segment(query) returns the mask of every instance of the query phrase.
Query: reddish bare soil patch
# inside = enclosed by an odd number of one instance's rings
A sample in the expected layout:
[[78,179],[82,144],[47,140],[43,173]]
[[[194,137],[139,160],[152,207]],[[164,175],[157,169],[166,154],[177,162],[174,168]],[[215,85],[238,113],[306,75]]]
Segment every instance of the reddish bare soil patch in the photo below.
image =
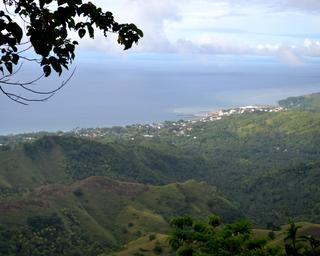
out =
[[146,192],[150,190],[149,186],[141,184],[134,183],[122,182],[112,180],[102,177],[91,177],[87,179],[82,181],[81,180],[78,184],[74,184],[78,187],[79,187],[91,190],[99,190],[105,192],[112,193],[121,196],[131,196],[139,194]]

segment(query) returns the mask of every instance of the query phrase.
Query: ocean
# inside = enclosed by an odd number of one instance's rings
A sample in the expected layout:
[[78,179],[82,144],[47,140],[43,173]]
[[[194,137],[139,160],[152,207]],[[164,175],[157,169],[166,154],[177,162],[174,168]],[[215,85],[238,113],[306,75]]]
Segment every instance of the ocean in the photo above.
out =
[[[93,59],[85,59],[79,62],[76,72],[69,83],[50,100],[42,103],[32,103],[28,106],[23,106],[9,100],[2,95],[0,102],[0,113],[1,119],[0,134],[6,134],[41,131],[69,130],[78,127],[105,127],[138,123],[155,123],[167,120],[176,120],[215,110],[247,105],[276,104],[278,100],[291,96],[296,96],[320,91],[320,76],[318,65],[303,67],[291,67],[266,61],[257,65],[252,61],[220,64],[216,62],[201,61],[195,62],[188,61],[164,60],[149,61],[143,60],[110,60],[98,62]],[[41,90],[56,87],[63,78],[53,77],[51,79],[39,82],[36,88]],[[33,69],[23,75],[29,78],[33,73]]]

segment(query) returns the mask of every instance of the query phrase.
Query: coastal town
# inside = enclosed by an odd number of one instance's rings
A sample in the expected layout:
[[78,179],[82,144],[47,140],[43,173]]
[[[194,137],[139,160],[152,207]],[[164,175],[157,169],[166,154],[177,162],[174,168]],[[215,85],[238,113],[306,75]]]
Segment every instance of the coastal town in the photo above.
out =
[[[79,137],[84,137],[93,139],[108,136],[111,130],[120,132],[121,134],[121,130],[127,129],[128,130],[138,130],[140,136],[142,133],[144,138],[153,138],[161,135],[161,130],[169,131],[173,133],[177,136],[190,136],[189,132],[193,131],[192,124],[203,123],[218,121],[230,116],[237,115],[257,113],[275,113],[280,112],[286,110],[280,106],[262,105],[256,106],[248,106],[232,108],[224,110],[218,110],[220,111],[206,113],[200,117],[195,115],[194,118],[186,120],[159,122],[161,123],[145,124],[138,124],[127,126],[124,128],[120,127],[106,128],[84,129],[75,129],[71,131],[72,134]],[[129,139],[133,140],[136,138],[132,137]]]
[[85,138],[95,140],[103,140],[107,141],[121,138],[133,141],[139,138],[151,139],[164,136],[173,135],[180,137],[190,137],[196,140],[197,136],[192,132],[195,125],[203,123],[216,122],[225,118],[237,115],[252,114],[275,113],[287,110],[281,106],[263,105],[259,105],[257,106],[248,106],[238,107],[205,113],[200,116],[196,115],[186,120],[168,121],[150,124],[136,124],[125,126],[126,127],[118,126],[107,128],[76,128],[70,131],[64,132],[60,131],[52,133],[44,132],[4,136],[0,136],[0,148],[6,145],[24,143],[29,143],[39,138],[47,135],[64,136],[73,136],[81,138]]
[[216,111],[218,112],[207,113],[205,117],[199,120],[202,122],[213,121],[220,120],[224,117],[226,117],[234,115],[253,113],[267,113],[265,112],[273,113],[280,112],[284,110],[284,108],[277,106],[261,105],[257,105],[259,106],[247,106],[235,108],[231,108],[231,109]]

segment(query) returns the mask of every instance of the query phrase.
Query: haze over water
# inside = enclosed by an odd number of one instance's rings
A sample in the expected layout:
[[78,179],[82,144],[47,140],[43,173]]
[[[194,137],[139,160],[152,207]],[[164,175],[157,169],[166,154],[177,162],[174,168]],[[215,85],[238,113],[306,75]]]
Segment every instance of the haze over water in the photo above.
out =
[[[320,91],[320,76],[316,66],[300,67],[289,67],[285,65],[273,63],[271,59],[265,59],[263,63],[256,65],[252,58],[230,58],[228,65],[221,65],[221,58],[226,61],[225,57],[215,57],[210,60],[196,59],[189,57],[182,57],[178,60],[172,59],[168,56],[165,62],[155,57],[150,65],[145,65],[145,60],[135,56],[123,59],[115,59],[111,56],[100,60],[98,59],[84,58],[79,61],[76,73],[68,85],[47,102],[43,103],[33,103],[28,106],[23,106],[7,100],[0,100],[2,122],[0,129],[1,134],[29,132],[43,130],[47,131],[68,130],[77,127],[100,127],[141,123],[150,123],[185,118],[198,113],[239,106],[262,104],[276,104],[278,100],[291,96],[301,95]],[[54,87],[58,82],[57,78],[39,81],[39,88],[44,85]]]
[[[267,104],[276,104],[278,100],[291,96],[307,94],[320,91],[320,1],[268,0],[245,1],[241,0],[187,0],[139,0],[131,1],[93,0],[92,2],[106,10],[112,11],[117,21],[127,23],[135,23],[145,34],[140,43],[124,53],[112,34],[105,38],[102,33],[96,33],[94,40],[87,38],[79,41],[74,64],[77,69],[75,75],[67,85],[46,103],[33,103],[26,107],[13,102],[1,94],[0,103],[0,134],[17,133],[45,130],[49,131],[68,130],[77,127],[99,127],[140,123],[149,123],[186,118],[191,115],[220,109],[246,105]],[[33,89],[44,91],[56,88],[69,75],[65,73],[63,78],[53,76],[48,80],[41,80]],[[41,75],[41,66],[29,66],[14,78],[19,81],[27,81]],[[29,96],[13,88],[6,88],[22,96]]]

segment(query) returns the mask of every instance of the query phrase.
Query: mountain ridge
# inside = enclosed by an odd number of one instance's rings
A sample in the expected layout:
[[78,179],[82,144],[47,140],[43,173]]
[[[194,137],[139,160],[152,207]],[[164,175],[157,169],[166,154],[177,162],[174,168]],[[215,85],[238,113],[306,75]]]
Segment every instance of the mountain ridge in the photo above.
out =
[[[201,219],[213,213],[220,215],[227,222],[243,217],[250,218],[255,226],[276,229],[290,219],[320,222],[320,209],[319,204],[320,160],[320,112],[294,107],[280,112],[264,112],[237,114],[213,121],[208,117],[196,122],[177,121],[164,123],[161,127],[146,125],[109,128],[105,137],[86,137],[58,134],[42,136],[36,140],[26,143],[15,143],[0,147],[0,226],[28,237],[29,231],[46,223],[61,223],[56,229],[64,227],[66,236],[56,236],[70,241],[74,234],[82,238],[78,241],[84,250],[98,251],[102,248],[117,249],[129,242],[152,233],[165,234],[169,229],[168,221],[171,217],[187,214]],[[93,249],[85,246],[94,240],[99,241]]]

